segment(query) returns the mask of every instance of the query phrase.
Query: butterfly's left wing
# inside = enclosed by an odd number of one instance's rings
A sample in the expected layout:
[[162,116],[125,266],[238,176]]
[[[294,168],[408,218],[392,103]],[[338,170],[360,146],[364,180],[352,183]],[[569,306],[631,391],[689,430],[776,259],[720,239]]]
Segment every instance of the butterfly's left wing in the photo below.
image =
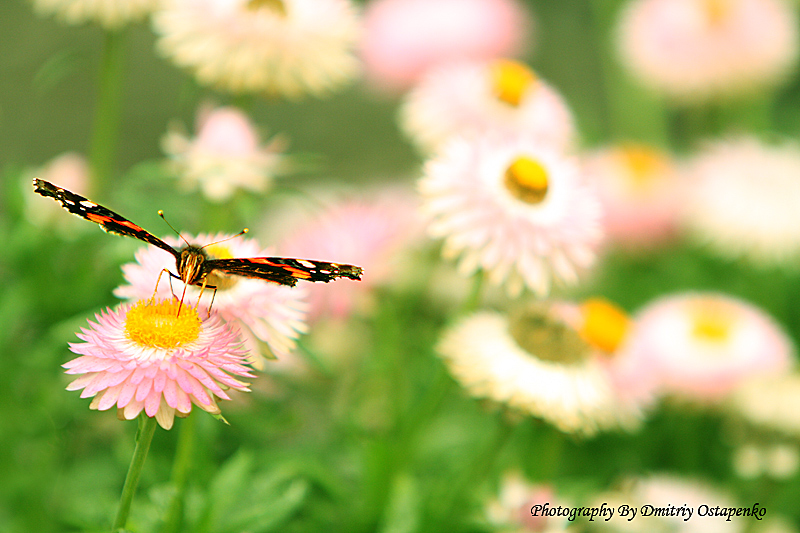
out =
[[62,207],[69,212],[90,221],[97,223],[104,231],[113,234],[132,237],[154,245],[169,252],[179,260],[180,253],[160,239],[139,226],[116,213],[79,195],[41,179],[34,178],[33,183],[35,192],[45,197],[49,197],[61,203]]
[[260,279],[284,285],[293,286],[300,280],[315,282],[328,282],[338,278],[361,279],[362,269],[354,265],[331,263],[310,260],[275,257],[219,259],[208,260],[203,263],[203,270],[209,273],[216,270],[228,274]]

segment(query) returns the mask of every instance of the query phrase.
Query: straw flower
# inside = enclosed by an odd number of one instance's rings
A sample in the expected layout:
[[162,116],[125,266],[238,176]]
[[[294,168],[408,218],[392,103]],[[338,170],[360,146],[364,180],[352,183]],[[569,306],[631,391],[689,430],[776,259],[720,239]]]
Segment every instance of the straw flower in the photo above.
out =
[[645,359],[659,378],[660,387],[665,392],[683,397],[707,402],[719,400],[748,380],[760,376],[776,375],[789,367],[794,349],[791,341],[778,325],[763,311],[741,300],[715,293],[686,293],[663,297],[653,302],[637,313],[635,329],[629,343],[629,348]]
[[124,304],[115,310],[107,309],[77,335],[83,342],[70,344],[70,350],[81,356],[63,365],[68,374],[81,375],[67,386],[67,390],[82,390],[81,398],[93,397],[90,409],[106,410],[116,405],[120,419],[132,420],[144,411],[147,416],[154,417],[164,429],[171,429],[175,415],[186,416],[192,411],[192,404],[214,415],[220,415],[217,399],[229,399],[226,389],[248,391],[247,385],[234,377],[253,377],[246,365],[246,352],[241,348],[237,330],[227,325],[215,313],[203,319],[194,308],[183,304],[178,315],[179,303],[174,300],[143,300],[131,305]]
[[[237,323],[249,355],[249,360],[259,371],[265,367],[266,359],[285,358],[290,356],[300,335],[307,331],[306,316],[308,307],[305,288],[280,286],[262,280],[213,274],[208,284],[218,287],[213,304],[213,310],[226,321]],[[149,246],[140,249],[135,256],[136,262],[123,265],[123,272],[126,283],[115,290],[115,296],[134,300],[152,296],[157,278],[162,269],[175,269],[175,261],[172,255],[156,247]],[[212,235],[202,234],[187,238],[188,242],[215,243],[203,249],[213,258],[251,257],[273,256],[271,249],[262,249],[256,240],[222,234]],[[199,287],[187,286],[184,304],[196,305],[201,295]],[[170,282],[162,278],[157,294],[161,297],[172,297]],[[174,282],[175,295],[180,296],[185,288],[181,282]],[[165,238],[169,245],[179,247],[180,243],[174,238]],[[205,302],[210,303],[212,290],[206,289],[204,294]]]
[[54,15],[69,24],[80,24],[88,22],[97,23],[109,30],[116,30],[131,22],[142,20],[158,6],[159,0],[32,0],[36,11],[42,15]]
[[767,145],[751,138],[739,139],[710,144],[691,161],[688,171],[692,187],[688,190],[686,206],[686,220],[689,229],[697,239],[722,256],[733,259],[743,258],[762,267],[780,266],[794,269],[800,259],[800,194],[800,147],[794,143]]
[[444,239],[443,255],[448,258],[460,257],[459,269],[466,276],[483,269],[494,284],[505,285],[510,295],[518,295],[525,286],[539,295],[547,295],[553,280],[569,285],[578,282],[578,272],[591,266],[595,258],[594,252],[602,238],[601,207],[593,192],[582,182],[577,163],[549,147],[523,137],[505,138],[491,135],[472,140],[454,139],[440,155],[427,162],[419,187],[423,200],[422,210],[429,220],[429,234]]
[[741,94],[774,85],[785,77],[798,55],[797,18],[791,6],[782,0],[635,0],[624,10],[619,26],[619,48],[623,62],[645,84],[661,93],[680,101],[693,102]]
[[278,137],[265,146],[261,146],[258,133],[246,115],[232,106],[203,111],[199,114],[196,137],[191,138],[177,127],[172,127],[162,140],[162,146],[170,161],[170,166],[186,189],[200,188],[207,199],[216,202],[228,201],[238,188],[264,193],[271,184],[273,177],[287,171],[286,157],[281,153],[285,143]]
[[162,52],[179,66],[189,69],[201,83],[234,93],[262,93],[291,97],[326,94],[352,80],[358,71],[354,49],[359,37],[358,19],[353,5],[347,0],[165,0],[164,7],[153,15],[154,28],[159,37],[158,46]]
[[641,415],[637,404],[624,401],[616,393],[611,376],[592,345],[583,340],[578,332],[554,312],[543,306],[531,306],[509,317],[494,312],[484,311],[460,320],[446,331],[436,348],[456,380],[474,397],[490,399],[545,420],[565,432],[590,435],[600,430],[619,428],[632,429],[636,427]]
[[539,142],[551,144],[557,148],[565,148],[574,141],[575,131],[571,112],[560,94],[525,65],[505,58],[492,61],[468,61],[442,65],[431,69],[407,96],[401,111],[401,124],[408,135],[425,152],[434,152],[455,135],[471,135],[491,131],[514,135],[525,135]]

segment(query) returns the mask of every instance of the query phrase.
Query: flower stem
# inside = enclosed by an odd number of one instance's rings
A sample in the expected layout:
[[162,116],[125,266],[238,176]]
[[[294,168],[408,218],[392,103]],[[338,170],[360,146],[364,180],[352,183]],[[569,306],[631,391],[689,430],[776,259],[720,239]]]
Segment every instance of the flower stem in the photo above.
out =
[[112,528],[112,533],[118,532],[124,529],[129,515],[131,505],[140,476],[145,461],[150,447],[157,423],[154,417],[146,417],[143,412],[139,418],[139,426],[136,437],[136,445],[129,469],[125,480],[119,505],[115,519]]
[[193,457],[196,428],[196,416],[192,415],[182,420],[172,472],[172,483],[174,491],[163,525],[162,532],[167,533],[179,531],[182,517],[186,490]]
[[92,128],[92,134],[89,152],[89,160],[93,183],[95,197],[102,198],[108,187],[108,182],[113,170],[118,140],[121,111],[124,53],[124,36],[122,31],[108,31],[105,35],[98,84],[98,94]]

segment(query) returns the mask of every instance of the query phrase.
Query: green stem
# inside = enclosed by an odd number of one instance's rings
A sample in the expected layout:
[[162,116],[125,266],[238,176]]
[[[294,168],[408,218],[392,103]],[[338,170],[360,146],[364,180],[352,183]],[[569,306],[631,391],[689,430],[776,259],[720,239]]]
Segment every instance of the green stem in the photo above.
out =
[[112,528],[112,533],[119,532],[125,528],[129,514],[131,505],[146,457],[150,447],[157,423],[154,417],[147,417],[143,412],[139,418],[139,426],[136,437],[136,445],[129,469],[125,480],[119,505],[115,519]]
[[165,533],[175,532],[179,531],[183,514],[185,497],[190,472],[192,467],[196,428],[196,416],[189,416],[182,421],[180,433],[178,439],[175,460],[173,466],[171,483],[174,491],[164,522],[162,530]]
[[98,83],[99,83],[89,154],[89,162],[91,170],[95,197],[102,198],[108,187],[108,182],[113,171],[118,141],[122,102],[123,69],[124,59],[124,34],[120,31],[116,32],[108,31],[105,36]]
[[481,270],[476,273],[473,278],[473,283],[468,296],[464,302],[461,309],[460,315],[465,315],[473,312],[477,310],[480,303],[483,290],[484,272]]

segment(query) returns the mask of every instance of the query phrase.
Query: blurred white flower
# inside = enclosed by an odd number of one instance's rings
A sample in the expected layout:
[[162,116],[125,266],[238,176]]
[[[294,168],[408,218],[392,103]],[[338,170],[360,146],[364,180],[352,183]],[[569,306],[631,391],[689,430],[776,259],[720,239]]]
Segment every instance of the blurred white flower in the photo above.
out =
[[97,23],[109,30],[117,29],[131,22],[142,20],[158,7],[160,0],[32,0],[36,12],[42,15],[53,15],[70,24],[79,24],[89,22]]
[[354,50],[359,38],[359,23],[355,8],[348,0],[164,0],[163,8],[153,15],[153,25],[159,37],[158,48],[179,66],[189,69],[201,83],[234,93],[264,93],[290,97],[306,94],[323,95],[352,80],[359,70]]
[[480,134],[488,131],[513,135],[525,135],[536,141],[551,144],[560,149],[567,147],[574,141],[575,131],[571,112],[561,95],[522,63],[505,59],[490,61],[474,61],[445,64],[431,69],[407,96],[401,111],[401,124],[408,135],[424,152],[435,152],[454,136]]
[[736,95],[775,84],[787,75],[798,54],[798,22],[792,6],[782,0],[633,0],[623,13],[618,30],[619,47],[623,62],[643,83],[668,96],[685,101],[701,101],[721,96]]
[[459,269],[466,276],[483,269],[492,283],[505,286],[509,294],[518,295],[525,286],[541,296],[549,292],[552,279],[570,285],[578,282],[578,271],[590,267],[595,259],[595,250],[602,238],[601,207],[592,190],[582,181],[577,163],[546,145],[521,137],[511,138],[484,136],[473,140],[455,139],[439,155],[427,163],[419,187],[423,200],[422,211],[429,219],[429,233],[434,237],[444,239],[443,255],[448,258],[460,256]]
[[562,431],[586,435],[617,428],[636,429],[641,417],[640,407],[617,396],[612,379],[596,350],[580,338],[580,334],[555,313],[542,306],[532,306],[509,318],[495,312],[480,312],[462,319],[446,330],[436,348],[458,382],[474,397],[491,399],[547,421]]
[[771,146],[750,138],[710,144],[693,159],[688,170],[691,186],[687,189],[686,208],[687,224],[698,240],[706,243],[719,254],[734,259],[743,257],[758,265],[795,268],[800,258],[800,147],[792,142]]

